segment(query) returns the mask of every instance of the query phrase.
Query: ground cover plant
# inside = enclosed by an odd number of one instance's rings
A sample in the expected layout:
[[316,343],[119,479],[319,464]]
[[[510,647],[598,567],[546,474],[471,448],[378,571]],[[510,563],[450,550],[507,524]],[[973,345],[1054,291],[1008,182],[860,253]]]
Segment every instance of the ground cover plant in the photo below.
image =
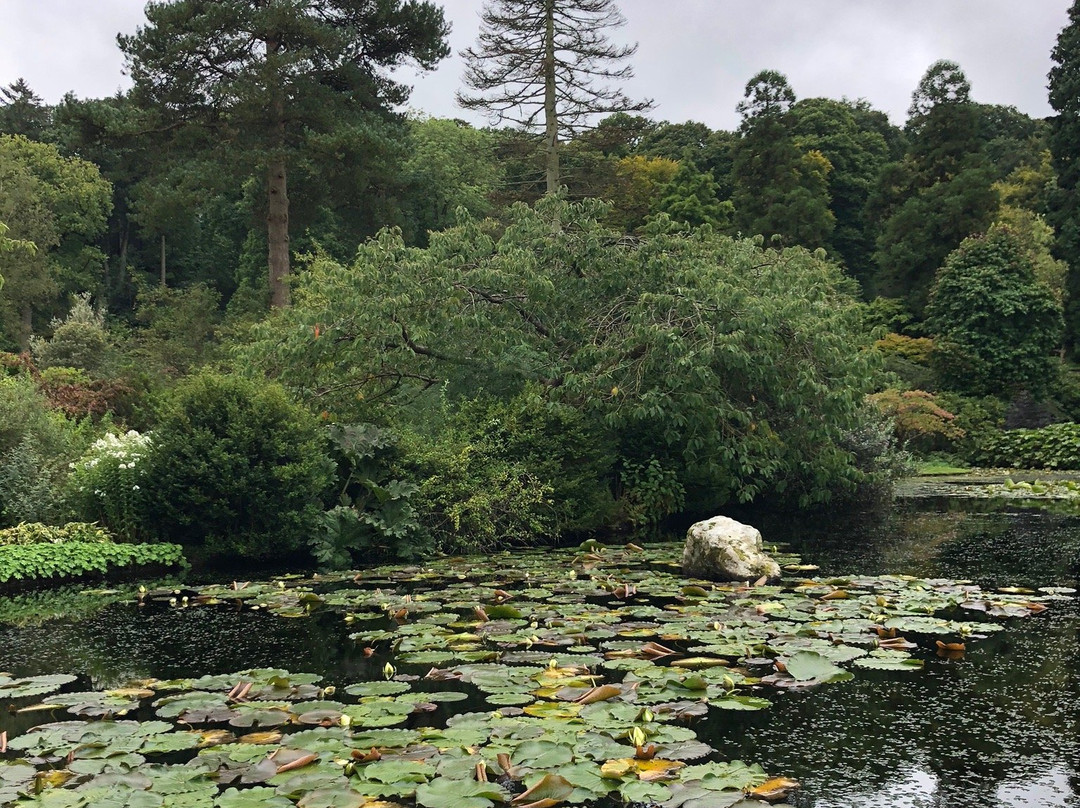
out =
[[675,544],[611,549],[589,542],[576,551],[498,554],[484,560],[453,558],[422,566],[372,568],[363,572],[139,592],[142,609],[256,609],[268,620],[339,616],[371,664],[351,681],[325,682],[315,675],[276,669],[256,669],[168,680],[140,680],[97,691],[76,688],[73,676],[0,676],[0,695],[14,714],[0,719],[0,801],[15,806],[105,806],[367,808],[414,805],[427,808],[647,804],[676,808],[731,806],[759,798],[780,799],[796,784],[750,763],[724,760],[695,734],[695,720],[717,710],[766,710],[779,692],[842,682],[871,670],[885,676],[919,676],[926,655],[961,656],[969,643],[1005,627],[1000,619],[1036,615],[1064,590],[983,590],[971,583],[903,576],[805,577],[815,569],[783,556],[787,576],[779,586],[758,582],[720,585],[681,577]]
[[97,525],[85,523],[71,523],[61,526],[51,526],[38,523],[24,523],[0,531],[0,584],[16,581],[53,581],[91,574],[104,575],[120,569],[134,569],[151,566],[184,567],[187,563],[180,545],[166,543],[148,544],[116,543],[108,532]]

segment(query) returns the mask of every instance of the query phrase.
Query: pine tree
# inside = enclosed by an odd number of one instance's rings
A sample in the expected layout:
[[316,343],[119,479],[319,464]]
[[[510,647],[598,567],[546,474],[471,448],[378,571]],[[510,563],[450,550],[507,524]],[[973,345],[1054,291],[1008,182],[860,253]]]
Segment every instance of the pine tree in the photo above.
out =
[[207,0],[157,1],[146,4],[149,23],[134,35],[118,37],[140,102],[174,119],[169,124],[191,124],[212,130],[216,137],[230,141],[234,160],[247,159],[266,176],[269,280],[273,305],[282,306],[289,302],[289,206],[286,171],[304,140],[356,124],[363,113],[382,113],[408,99],[408,88],[393,81],[387,71],[409,60],[428,70],[449,53],[444,40],[449,30],[441,10],[432,3],[409,0]]
[[1066,307],[1066,342],[1074,352],[1080,341],[1080,0],[1075,0],[1069,11],[1069,22],[1059,35],[1052,57],[1055,64],[1049,74],[1049,101],[1057,115],[1051,119],[1050,148],[1057,177],[1057,185],[1050,198],[1048,220],[1057,233],[1056,254],[1069,264]]
[[624,62],[636,52],[636,45],[613,45],[605,33],[626,23],[612,0],[489,0],[483,11],[478,45],[461,53],[467,63],[463,82],[476,94],[458,93],[457,102],[465,108],[487,110],[493,123],[512,122],[530,130],[543,126],[547,194],[557,193],[560,182],[559,157],[560,140],[586,126],[596,115],[647,110],[652,101],[633,102],[611,83],[631,78],[633,69]]

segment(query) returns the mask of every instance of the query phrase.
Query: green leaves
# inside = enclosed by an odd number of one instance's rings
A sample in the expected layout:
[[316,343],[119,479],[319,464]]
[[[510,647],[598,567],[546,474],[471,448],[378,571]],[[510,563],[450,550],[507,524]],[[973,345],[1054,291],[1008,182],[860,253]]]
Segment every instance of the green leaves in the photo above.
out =
[[101,575],[117,569],[156,566],[187,566],[182,547],[175,544],[116,544],[97,541],[67,541],[62,544],[16,544],[0,546],[0,583],[16,580],[58,579],[95,573]]
[[825,682],[834,681],[845,678],[850,678],[850,674],[830,662],[826,658],[815,652],[809,651],[799,651],[785,661],[787,672],[795,679],[801,682]]
[[421,785],[416,789],[416,802],[426,808],[492,808],[498,803],[506,802],[509,796],[500,786],[490,783],[483,783],[470,780],[452,780],[444,778],[439,778],[429,783]]

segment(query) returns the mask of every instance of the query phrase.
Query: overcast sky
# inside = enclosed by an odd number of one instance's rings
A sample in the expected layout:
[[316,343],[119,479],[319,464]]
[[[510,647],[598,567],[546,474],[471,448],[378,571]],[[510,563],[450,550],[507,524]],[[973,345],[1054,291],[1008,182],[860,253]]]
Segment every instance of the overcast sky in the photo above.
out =
[[[630,97],[655,99],[654,118],[673,121],[698,120],[714,128],[732,129],[739,123],[735,109],[748,79],[761,69],[774,69],[786,73],[798,97],[864,98],[902,125],[914,86],[929,65],[940,58],[957,61],[966,72],[975,101],[1012,105],[1034,117],[1048,116],[1046,80],[1052,50],[1072,0],[620,0],[627,26],[612,35],[617,42],[638,42],[639,50],[632,62],[637,76],[624,87]],[[128,86],[115,34],[132,33],[144,21],[142,0],[0,0],[0,86],[24,77],[35,92],[53,104],[68,90],[83,98],[108,96]],[[415,88],[409,106],[439,117],[464,117],[483,124],[483,119],[463,112],[454,105],[453,94],[460,87],[461,63],[456,53],[475,42],[483,0],[444,0],[443,7],[453,26],[450,42],[455,54],[431,74],[405,69],[398,77]]]

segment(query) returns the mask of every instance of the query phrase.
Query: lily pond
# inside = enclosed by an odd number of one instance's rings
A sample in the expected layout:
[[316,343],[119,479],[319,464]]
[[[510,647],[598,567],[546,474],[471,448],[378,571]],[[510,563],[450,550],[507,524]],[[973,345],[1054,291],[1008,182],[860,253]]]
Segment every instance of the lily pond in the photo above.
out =
[[373,569],[354,574],[116,590],[23,594],[0,602],[0,805],[116,808],[343,808],[622,805],[709,808],[777,801],[801,808],[1080,807],[1080,616],[1074,590],[1080,570],[1080,517],[1063,509],[1025,507],[1025,503],[921,498],[881,516],[752,520],[781,549],[782,585],[722,585],[684,579],[678,568],[682,542],[506,554]]

